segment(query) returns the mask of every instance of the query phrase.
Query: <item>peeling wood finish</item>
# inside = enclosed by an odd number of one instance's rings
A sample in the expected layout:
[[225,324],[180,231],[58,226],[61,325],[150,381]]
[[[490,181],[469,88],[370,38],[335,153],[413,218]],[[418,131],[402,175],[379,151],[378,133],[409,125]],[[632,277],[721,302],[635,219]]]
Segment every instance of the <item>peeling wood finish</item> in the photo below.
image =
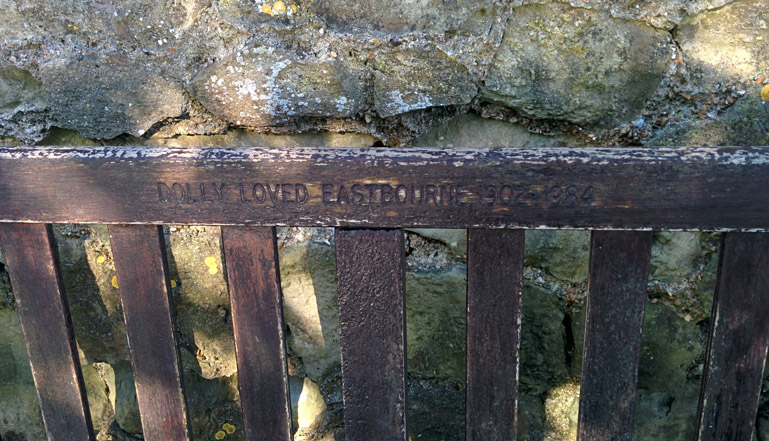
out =
[[712,231],[769,231],[769,148],[704,148],[466,149],[190,149],[110,147],[81,148],[14,148],[0,148],[0,222],[167,223],[222,225],[322,225],[356,227],[555,228],[703,230]]
[[119,146],[83,147],[40,146],[28,147],[0,146],[0,159],[89,159],[110,160],[133,159],[174,160],[273,161],[277,160],[303,162],[312,161],[329,162],[345,158],[359,160],[381,160],[397,163],[406,158],[425,161],[448,161],[452,163],[465,160],[492,160],[503,157],[511,160],[546,163],[555,160],[568,162],[601,163],[607,164],[621,159],[640,162],[715,161],[739,165],[754,163],[764,163],[768,161],[765,147],[657,147],[649,148],[581,147],[497,148],[450,148],[311,148],[293,147],[284,149],[251,147],[241,148],[191,148]]
[[652,242],[652,232],[616,232],[594,231],[591,238],[591,246],[582,376],[580,388],[580,404],[578,426],[578,441],[630,441],[633,427],[634,408],[641,344],[641,335]]
[[175,332],[173,307],[166,254],[166,248],[161,227],[149,226],[110,226],[110,238],[117,275],[131,358],[144,439],[148,441],[189,441],[189,421],[182,383],[179,355]]
[[470,229],[468,234],[467,301],[467,378],[466,401],[466,441],[516,441],[517,404],[521,311],[522,276],[524,252],[524,230],[482,230]]
[[335,234],[339,300],[345,438],[349,441],[406,441],[406,366],[404,242],[402,230],[352,230],[336,229]]
[[2,224],[0,228],[0,241],[3,249],[29,356],[33,378],[37,392],[48,441],[95,440],[67,302],[62,286],[56,247],[50,225],[37,224]]
[[766,315],[769,310],[769,235],[731,233],[726,235],[722,246],[708,342],[708,354],[703,374],[702,389],[699,408],[698,441],[750,441],[754,430],[763,373],[769,342],[769,320]]
[[245,437],[246,441],[291,441],[291,422],[283,315],[278,266],[278,254],[274,227],[224,227],[222,231],[222,239],[225,256],[238,370],[238,385],[243,415]]

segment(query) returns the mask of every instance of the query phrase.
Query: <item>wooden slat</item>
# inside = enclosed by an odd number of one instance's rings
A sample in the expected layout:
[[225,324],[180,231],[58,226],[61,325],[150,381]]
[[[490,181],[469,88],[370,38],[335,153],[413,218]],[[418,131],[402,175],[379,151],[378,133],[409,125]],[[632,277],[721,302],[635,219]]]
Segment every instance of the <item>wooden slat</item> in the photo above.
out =
[[131,356],[138,403],[142,424],[144,439],[148,441],[181,441],[190,439],[188,432],[189,422],[182,384],[178,348],[176,343],[174,317],[165,246],[161,226],[110,226],[110,236]]
[[512,228],[516,227],[726,230],[769,229],[769,148],[717,148],[451,149],[189,149],[114,147],[67,148],[57,147],[0,147],[0,222],[160,223],[254,225],[322,225],[358,227]]
[[0,237],[21,322],[48,441],[94,440],[94,436],[66,298],[64,294],[58,262],[58,255],[50,226],[39,224],[1,224]]
[[227,227],[222,229],[222,240],[225,254],[238,369],[238,379],[246,441],[291,441],[291,419],[288,392],[288,376],[285,353],[284,328],[275,231],[274,227]]
[[703,375],[702,390],[699,409],[698,441],[749,441],[753,432],[762,380],[762,376],[769,340],[769,234],[730,233],[726,235],[722,247],[708,343],[708,353]]
[[515,441],[519,359],[522,277],[524,242],[524,230],[468,230],[467,309],[467,348],[466,441]]
[[652,232],[593,231],[591,239],[591,247],[583,363],[580,396],[578,439],[582,441],[627,441],[631,439],[641,341],[641,334],[652,239]]
[[406,441],[406,403],[404,250],[403,233],[399,230],[337,230],[335,234],[340,318],[345,434],[347,441]]

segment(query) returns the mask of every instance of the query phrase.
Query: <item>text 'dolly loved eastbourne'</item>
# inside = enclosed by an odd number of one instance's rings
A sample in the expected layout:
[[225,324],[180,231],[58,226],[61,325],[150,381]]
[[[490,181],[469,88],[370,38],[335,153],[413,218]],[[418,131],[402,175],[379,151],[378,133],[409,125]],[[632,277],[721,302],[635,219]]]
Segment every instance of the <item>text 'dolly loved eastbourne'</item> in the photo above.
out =
[[504,184],[463,185],[422,183],[418,184],[386,183],[272,183],[156,182],[157,201],[169,204],[187,204],[212,203],[287,206],[311,204],[316,205],[355,205],[382,206],[389,205],[433,207],[459,207],[469,205],[509,208],[521,207],[542,208],[559,207],[570,208],[594,206],[595,202],[594,189],[590,186],[537,184],[527,185],[518,183]]

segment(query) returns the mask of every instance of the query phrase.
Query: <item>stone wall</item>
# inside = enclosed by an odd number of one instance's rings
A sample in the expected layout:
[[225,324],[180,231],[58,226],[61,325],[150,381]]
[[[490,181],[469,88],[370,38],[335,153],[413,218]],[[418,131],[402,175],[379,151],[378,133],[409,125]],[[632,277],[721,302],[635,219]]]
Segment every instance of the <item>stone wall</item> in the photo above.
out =
[[[224,0],[124,1],[0,0],[0,144],[219,146],[484,146],[767,145],[769,136],[769,0],[532,1],[510,0]],[[656,233],[646,309],[634,439],[675,440],[692,438],[720,236],[694,233]],[[572,440],[576,429],[589,233],[578,231],[528,231],[526,243],[519,440]],[[413,440],[461,440],[463,431],[466,240],[463,230],[407,230],[407,316],[410,432]],[[196,439],[242,440],[233,339],[218,228],[170,226],[166,229],[185,380]],[[292,405],[297,440],[343,439],[338,317],[332,229],[279,229],[279,248],[290,364]],[[109,239],[104,226],[66,225],[55,228],[94,425],[101,440],[137,440],[141,432]],[[9,441],[45,439],[11,287],[0,254],[0,438]],[[769,441],[769,397],[762,397],[756,438]]]

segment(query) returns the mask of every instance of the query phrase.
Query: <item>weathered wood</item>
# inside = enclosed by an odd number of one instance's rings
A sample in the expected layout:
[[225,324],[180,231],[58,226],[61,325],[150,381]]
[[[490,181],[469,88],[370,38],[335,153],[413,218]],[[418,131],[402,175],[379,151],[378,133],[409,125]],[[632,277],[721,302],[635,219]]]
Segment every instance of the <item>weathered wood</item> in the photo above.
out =
[[48,441],[95,440],[67,302],[63,289],[58,262],[58,255],[50,225],[36,224],[1,224],[0,229],[0,241],[3,249],[29,356],[32,373],[38,396]]
[[[580,149],[292,149],[221,149],[0,147],[0,237],[6,250],[47,427],[54,413],[75,415],[55,424],[85,426],[85,435],[69,435],[79,428],[47,429],[51,439],[93,439],[90,424],[50,234],[35,222],[73,222],[118,224],[321,225],[352,227],[432,227],[479,228],[470,232],[468,279],[468,439],[511,439],[514,435],[517,378],[499,368],[517,365],[521,232],[479,230],[510,228],[674,229],[717,231],[769,231],[769,147],[738,148]],[[346,431],[349,440],[405,440],[405,343],[402,233],[398,230],[337,230]],[[651,233],[594,232],[579,427],[580,440],[628,440],[630,435]],[[750,439],[768,340],[769,322],[760,315],[768,306],[769,238],[757,235],[729,234],[724,245],[700,408],[699,440]],[[111,229],[146,440],[189,440],[162,234],[157,227],[117,226]],[[234,321],[247,436],[290,440],[277,267],[272,230],[227,228],[222,235],[228,255]],[[22,312],[29,298],[42,305],[38,311]],[[26,236],[37,238],[30,251],[24,251]],[[45,400],[62,408],[47,412]],[[59,396],[67,396],[67,406],[60,406]],[[508,274],[490,273],[503,266]],[[63,351],[44,355],[54,346]],[[52,296],[43,303],[40,292]],[[37,332],[30,338],[29,322]]]
[[285,353],[284,328],[275,229],[268,227],[226,227],[221,230],[225,256],[238,370],[238,379],[246,441],[291,441],[291,420],[288,384],[288,376]]
[[340,319],[345,434],[347,441],[406,441],[405,293],[404,254],[403,232],[399,230],[349,230],[337,229],[335,233]]
[[524,230],[480,230],[470,229],[468,233],[467,304],[467,378],[466,401],[466,441],[515,441],[516,435],[521,306]]
[[637,378],[641,344],[641,335],[652,240],[652,232],[593,231],[591,239],[591,246],[583,364],[580,392],[580,403],[578,427],[578,441],[631,441]]
[[750,441],[754,429],[765,361],[769,344],[769,256],[769,234],[728,233],[725,238],[722,246],[708,342],[708,354],[703,374],[701,398],[699,408],[698,441]]
[[511,227],[725,230],[769,230],[769,148],[707,148],[463,149],[291,149],[177,149],[140,147],[44,148],[0,147],[0,222],[160,223],[337,226],[490,228]]
[[189,421],[182,383],[179,355],[176,340],[172,297],[168,274],[168,266],[162,228],[155,226],[117,226],[110,226],[110,236],[132,362],[136,391],[144,438],[148,441],[186,441],[190,439],[188,433]]

